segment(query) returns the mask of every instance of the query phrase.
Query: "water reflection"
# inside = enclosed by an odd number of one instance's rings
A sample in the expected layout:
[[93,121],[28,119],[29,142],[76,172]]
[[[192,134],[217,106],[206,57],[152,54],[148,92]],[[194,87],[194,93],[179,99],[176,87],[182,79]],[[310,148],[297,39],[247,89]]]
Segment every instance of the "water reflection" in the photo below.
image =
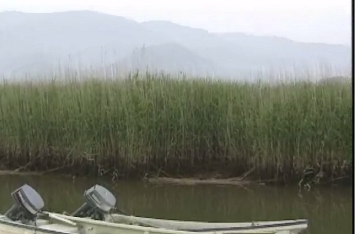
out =
[[45,201],[47,210],[59,212],[65,211],[72,212],[78,208],[84,201],[82,192],[98,182],[112,191],[117,198],[118,206],[127,212],[134,215],[173,219],[211,221],[226,221],[233,222],[237,221],[270,220],[306,218],[310,220],[310,227],[308,233],[316,234],[351,233],[352,229],[352,209],[351,188],[339,187],[320,189],[314,189],[310,192],[303,192],[301,198],[298,193],[298,188],[292,187],[275,188],[271,187],[259,187],[245,188],[229,186],[209,186],[203,185],[197,186],[149,185],[139,182],[123,182],[113,183],[96,179],[76,179],[53,177],[42,177],[0,176],[0,212],[5,212],[12,204],[10,193],[17,188],[26,183],[35,188],[42,196]]

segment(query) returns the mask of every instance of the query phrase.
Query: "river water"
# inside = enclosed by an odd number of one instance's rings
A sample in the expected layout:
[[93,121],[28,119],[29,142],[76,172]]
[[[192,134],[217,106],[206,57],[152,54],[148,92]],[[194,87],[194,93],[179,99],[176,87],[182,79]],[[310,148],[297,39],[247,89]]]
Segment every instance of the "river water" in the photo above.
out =
[[83,191],[98,183],[113,191],[117,199],[117,206],[128,213],[139,216],[173,219],[206,221],[229,222],[293,219],[305,218],[309,220],[309,227],[306,233],[317,234],[343,234],[352,233],[352,187],[336,186],[324,188],[314,188],[309,192],[304,191],[299,193],[298,187],[277,187],[261,186],[244,188],[235,186],[197,185],[156,185],[139,182],[128,181],[115,183],[96,179],[76,179],[56,177],[38,176],[8,176],[0,175],[0,213],[4,213],[12,205],[11,192],[25,183],[27,183],[38,191],[45,201],[46,210],[58,212],[72,212],[83,204]]

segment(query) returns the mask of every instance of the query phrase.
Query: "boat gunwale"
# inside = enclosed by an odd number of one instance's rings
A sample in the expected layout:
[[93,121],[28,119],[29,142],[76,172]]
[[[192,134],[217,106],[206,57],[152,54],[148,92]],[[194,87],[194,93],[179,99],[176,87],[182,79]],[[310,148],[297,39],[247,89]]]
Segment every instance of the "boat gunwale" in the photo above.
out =
[[[135,225],[120,223],[110,222],[90,219],[86,218],[82,218],[64,215],[63,214],[53,213],[69,220],[83,224],[84,223],[102,226],[108,226],[133,230],[150,231],[168,234],[185,233],[193,234],[191,233],[204,233],[209,234],[222,233],[224,234],[231,233],[234,231],[241,231],[255,229],[271,228],[284,227],[291,226],[289,227],[300,225],[305,225],[305,227],[299,227],[304,229],[308,227],[308,219],[288,220],[284,221],[284,223],[270,224],[259,225],[251,226],[253,225],[242,227],[234,227],[232,229],[225,231],[222,230],[220,231],[217,230],[201,231],[202,232],[177,229],[170,229],[161,227],[150,227]],[[274,221],[263,221],[272,223]],[[250,222],[251,225],[254,222]],[[283,221],[278,221],[281,222]]]
[[181,230],[190,232],[194,232],[194,233],[198,232],[198,233],[202,232],[206,233],[207,232],[215,232],[230,233],[227,231],[237,231],[241,230],[241,231],[245,230],[256,229],[271,228],[276,227],[274,228],[280,227],[295,226],[304,224],[308,225],[308,222],[306,221],[296,221],[293,223],[287,223],[271,224],[267,224],[252,226],[237,227],[221,228],[212,228],[192,229],[179,229]]
[[[167,223],[173,225],[181,225],[185,224],[196,225],[223,225],[223,228],[230,228],[237,224],[240,225],[246,225],[244,226],[239,226],[235,228],[244,227],[249,227],[249,225],[256,224],[256,225],[252,227],[254,227],[264,225],[284,225],[289,224],[296,225],[293,223],[304,223],[308,225],[308,220],[306,219],[290,219],[274,221],[265,221],[267,220],[262,221],[240,222],[211,222],[205,221],[207,222],[199,221],[185,221],[169,219],[151,218],[136,216],[113,213],[113,214],[108,215],[111,216],[114,220],[117,218],[119,219],[123,217],[130,221],[135,222],[140,222],[145,223],[148,225],[154,222]],[[211,228],[202,228],[205,229],[213,229]],[[220,229],[219,227],[217,228],[212,228],[215,229]],[[261,224],[257,224],[258,223],[263,223]]]

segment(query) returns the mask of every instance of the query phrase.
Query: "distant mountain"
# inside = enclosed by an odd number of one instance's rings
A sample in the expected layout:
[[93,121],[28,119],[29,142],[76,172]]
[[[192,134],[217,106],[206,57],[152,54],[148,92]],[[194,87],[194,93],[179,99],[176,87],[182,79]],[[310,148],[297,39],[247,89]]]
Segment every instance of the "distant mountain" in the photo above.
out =
[[[83,11],[77,12],[49,13],[34,14],[11,12],[0,14],[0,65],[0,69],[5,72],[9,68],[12,70],[27,68],[30,63],[48,63],[54,66],[59,60],[65,61],[69,64],[72,61],[79,61],[85,63],[100,64],[104,58],[112,62],[116,61],[132,51],[136,46],[140,46],[164,42],[163,38],[157,36],[136,22],[120,17],[103,14],[95,12]],[[41,58],[37,57],[41,53]],[[29,62],[27,58],[31,58]]]
[[319,59],[323,59],[328,60],[334,63],[340,63],[350,59],[351,54],[350,51],[351,51],[349,47],[342,45],[332,45],[317,43],[302,43],[293,41],[285,38],[279,37],[263,37],[257,36],[247,35],[240,33],[224,33],[218,35],[224,40],[235,43],[239,45],[242,45],[246,52],[255,53],[262,57],[269,58],[272,53],[275,59],[276,58],[280,60],[286,59],[299,60],[309,61],[310,62]]
[[346,83],[351,84],[352,80],[351,77],[337,76],[333,77],[330,77],[324,78],[318,81],[319,84],[348,84]]
[[170,36],[174,42],[181,44],[202,56],[225,66],[226,69],[231,68],[248,68],[266,66],[291,66],[297,64],[307,64],[320,62],[338,65],[350,64],[351,58],[351,48],[343,45],[337,45],[296,42],[286,38],[248,35],[243,33],[211,33],[202,29],[197,29],[175,24],[165,21],[150,21],[142,23],[146,28],[163,36]]
[[125,65],[129,69],[134,69],[156,71],[160,70],[166,72],[178,73],[181,72],[197,75],[203,74],[206,75],[212,75],[218,71],[218,66],[211,61],[200,56],[188,49],[176,43],[165,43],[167,44],[156,45],[150,46],[135,50],[134,52],[122,60],[121,59],[120,63]]
[[[331,64],[341,68],[349,65],[351,61],[351,48],[347,46],[296,42],[285,38],[245,35],[241,33],[211,33],[205,30],[187,27],[166,21],[152,21],[140,23],[122,17],[89,11],[72,11],[57,13],[36,13],[4,12],[0,13],[0,73],[22,72],[29,71],[46,71],[58,66],[85,67],[105,66],[109,64],[116,64],[125,65],[129,69],[148,67],[157,70],[161,69],[167,72],[188,71],[195,74],[203,74],[210,73],[222,75],[231,75],[236,74],[241,70],[257,69],[261,67],[291,67],[295,65],[322,63]],[[144,54],[142,48],[146,48]]]

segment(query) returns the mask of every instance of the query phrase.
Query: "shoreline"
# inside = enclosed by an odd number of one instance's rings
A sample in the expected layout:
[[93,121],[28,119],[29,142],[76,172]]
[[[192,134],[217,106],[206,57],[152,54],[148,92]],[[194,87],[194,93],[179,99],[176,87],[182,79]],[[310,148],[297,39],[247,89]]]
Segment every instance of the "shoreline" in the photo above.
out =
[[240,186],[242,187],[250,185],[265,185],[265,183],[257,182],[259,181],[248,180],[241,178],[236,177],[219,179],[217,178],[207,178],[203,179],[191,177],[184,178],[162,177],[157,177],[153,178],[145,179],[148,183],[153,184],[163,184],[184,185],[188,185],[192,186],[197,185],[220,185],[222,186],[227,185]]
[[[279,180],[273,179],[256,179],[246,178],[245,176],[235,177],[228,177],[220,178],[205,174],[207,175],[202,178],[199,176],[174,177],[162,176],[154,176],[149,178],[145,177],[140,177],[133,179],[135,181],[142,181],[149,184],[162,185],[184,185],[188,186],[205,185],[228,186],[241,186],[239,187],[256,186],[287,185],[298,186],[298,182],[287,182]],[[63,177],[72,177],[73,181],[77,178],[106,178],[110,180],[110,176],[71,176],[70,174],[54,172],[43,171],[43,172],[30,171],[8,170],[0,170],[0,176],[38,176],[53,175]],[[347,185],[352,185],[352,176],[342,176],[344,177],[335,178],[321,181],[320,183],[312,186],[318,187],[319,186],[330,186],[342,184]],[[111,180],[114,184],[117,180],[118,181],[133,180],[131,178],[122,178],[112,179]]]

